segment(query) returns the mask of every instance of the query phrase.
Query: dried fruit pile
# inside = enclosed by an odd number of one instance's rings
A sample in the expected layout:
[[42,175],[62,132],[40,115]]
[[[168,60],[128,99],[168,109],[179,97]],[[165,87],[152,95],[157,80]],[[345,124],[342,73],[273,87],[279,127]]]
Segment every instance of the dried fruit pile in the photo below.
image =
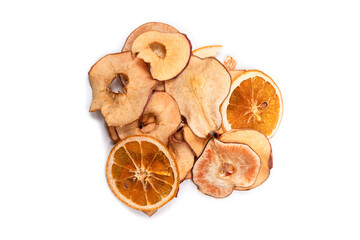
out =
[[[261,71],[236,69],[236,61],[230,56],[222,63],[216,59],[217,52],[221,49],[220,45],[207,46],[193,51],[189,39],[173,27],[165,23],[146,23],[133,31],[127,39],[122,52],[107,55],[96,62],[89,72],[89,78],[93,93],[93,98],[90,111],[100,110],[106,121],[111,139],[116,142],[109,156],[106,169],[108,183],[116,197],[132,208],[143,211],[150,216],[159,208],[176,196],[180,184],[183,180],[191,178],[201,192],[216,198],[222,198],[231,194],[233,190],[247,190],[257,187],[268,178],[272,164],[272,150],[268,139],[274,135],[280,124],[283,111],[281,93],[273,80]],[[112,91],[112,86],[116,81],[123,88],[118,91]]]

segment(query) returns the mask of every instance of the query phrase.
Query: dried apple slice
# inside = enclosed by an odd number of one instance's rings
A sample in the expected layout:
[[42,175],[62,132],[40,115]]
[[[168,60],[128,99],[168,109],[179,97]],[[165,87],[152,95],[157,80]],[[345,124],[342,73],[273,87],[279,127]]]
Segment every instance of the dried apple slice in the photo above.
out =
[[168,143],[168,139],[178,128],[181,122],[181,117],[178,105],[175,101],[170,95],[165,92],[157,92],[153,93],[140,118],[136,121],[122,127],[116,127],[116,130],[120,139],[133,135],[146,135],[151,136],[157,139],[165,145],[169,144]]
[[208,45],[210,46],[206,46],[193,50],[193,55],[194,55],[201,58],[214,57],[216,57],[219,51],[221,50],[222,46],[223,45]]
[[211,131],[215,131],[221,127],[221,121],[220,106],[226,97],[230,88],[231,78],[225,67],[215,58],[207,58],[203,59],[192,55],[188,66],[177,78],[165,82],[165,91],[172,95],[179,105],[181,113],[186,119],[188,125],[195,134],[200,137],[206,138]]
[[247,71],[245,70],[229,70],[230,76],[231,74],[232,82],[236,81],[234,80],[243,73]]
[[252,186],[255,182],[258,175],[261,163],[260,157],[247,145],[236,143],[224,143],[214,138],[208,142],[208,143],[204,151],[195,164],[192,171],[194,184],[195,183],[201,192],[216,198],[222,198],[230,195],[235,187],[244,187],[244,188]]
[[235,190],[247,190],[252,189],[260,185],[268,178],[273,164],[272,157],[272,150],[271,145],[267,137],[259,131],[251,129],[242,129],[238,130],[232,130],[223,134],[219,138],[222,142],[231,143],[238,143],[245,144],[255,151],[260,158],[261,164],[260,170],[256,180],[254,184],[248,187],[236,187]]
[[109,127],[108,128],[108,132],[111,139],[112,140],[115,142],[119,141],[120,139],[116,131],[116,128],[113,126]]
[[[91,112],[100,110],[108,126],[123,126],[138,119],[142,112],[147,102],[153,88],[156,84],[147,70],[147,65],[143,60],[132,56],[131,52],[124,52],[120,53],[110,54],[102,58],[96,63],[92,67],[89,72],[90,85],[92,86],[93,98],[90,110]],[[112,82],[119,74],[123,74],[127,76],[128,81],[124,87],[124,94],[120,92],[116,93],[112,92],[109,87]]]
[[152,90],[157,91],[165,91],[165,86],[163,81],[158,81],[158,82],[154,89]]
[[182,130],[180,130],[171,137],[169,141],[168,148],[171,154],[173,155],[178,167],[180,180],[181,181],[185,180],[185,178],[190,171],[193,166],[195,158],[193,151],[192,151],[188,145],[184,140],[183,134]]
[[191,45],[186,35],[179,33],[164,33],[156,31],[147,31],[136,38],[132,45],[131,51],[146,62],[150,64],[150,72],[153,78],[160,81],[168,80],[173,78],[179,74],[187,65],[191,54]]
[[149,31],[156,31],[168,33],[178,33],[179,31],[170,25],[164,23],[158,22],[150,22],[142,25],[135,29],[128,37],[123,47],[122,51],[130,51],[133,43],[136,38],[143,33]]
[[203,138],[199,137],[192,132],[190,128],[186,125],[184,125],[182,130],[184,139],[188,144],[195,154],[197,158],[198,157],[199,157],[203,151],[207,143],[210,139],[212,137]]

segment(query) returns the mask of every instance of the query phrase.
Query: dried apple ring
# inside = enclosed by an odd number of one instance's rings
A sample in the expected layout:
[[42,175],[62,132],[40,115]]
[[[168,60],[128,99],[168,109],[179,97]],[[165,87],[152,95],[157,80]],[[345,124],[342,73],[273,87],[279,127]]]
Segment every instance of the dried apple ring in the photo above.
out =
[[[141,59],[132,56],[131,52],[123,52],[121,53],[109,54],[102,58],[96,63],[92,67],[89,72],[90,84],[92,88],[93,96],[90,112],[100,110],[108,126],[123,126],[138,119],[142,113],[150,95],[153,87],[156,85],[157,81],[153,80],[147,69],[146,63]],[[119,92],[117,93],[111,91],[109,87],[112,82],[119,74],[127,76],[127,81],[123,89],[124,93]]]
[[146,135],[154,137],[165,145],[167,145],[169,137],[174,133],[175,133],[181,123],[181,116],[179,108],[176,102],[170,95],[165,92],[154,92],[151,97],[149,101],[145,107],[144,111],[141,116],[137,121],[133,122],[122,127],[116,127],[116,130],[120,139],[130,136],[135,135]]

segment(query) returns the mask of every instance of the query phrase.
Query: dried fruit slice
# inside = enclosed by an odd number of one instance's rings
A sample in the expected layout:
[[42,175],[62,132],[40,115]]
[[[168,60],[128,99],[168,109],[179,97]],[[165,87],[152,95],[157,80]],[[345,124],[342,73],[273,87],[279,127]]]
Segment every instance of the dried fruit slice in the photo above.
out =
[[224,66],[230,71],[235,69],[237,63],[235,59],[230,56],[227,56],[224,61]]
[[163,81],[158,81],[158,82],[154,89],[152,90],[157,91],[165,91],[165,86]]
[[130,207],[143,211],[153,211],[158,209],[172,199],[177,194],[179,183],[179,175],[177,166],[175,161],[164,145],[154,138],[147,136],[131,136],[120,141],[114,146],[110,153],[106,167],[107,179],[110,187],[116,197]]
[[196,162],[192,170],[194,182],[202,193],[218,198],[222,198],[230,195],[235,187],[249,187],[254,184],[258,175],[261,163],[260,158],[250,147],[244,144],[234,143],[223,143],[213,137],[208,143],[203,153]]
[[[123,52],[121,53],[109,54],[102,58],[90,68],[89,75],[90,83],[93,93],[93,98],[90,110],[90,112],[100,110],[108,126],[123,126],[138,119],[142,112],[152,90],[156,83],[151,77],[147,70],[147,66],[143,60],[132,56],[131,52]],[[109,87],[112,82],[119,74],[123,74],[127,76],[128,80],[126,86],[124,86],[124,94],[120,92],[116,93],[112,92]]]
[[197,136],[205,138],[212,131],[219,129],[221,125],[221,115],[219,109],[219,107],[229,92],[231,78],[225,67],[215,58],[208,58],[202,59],[196,56],[192,56],[188,65],[184,71],[177,77],[173,80],[167,81],[165,83],[165,90],[174,97],[178,104],[182,115],[186,118],[188,125]]
[[116,131],[116,128],[112,126],[110,127],[108,127],[108,132],[111,139],[112,140],[115,142],[119,141],[120,139]]
[[123,47],[122,51],[130,51],[131,49],[132,44],[137,37],[143,33],[149,31],[156,31],[169,33],[173,32],[174,33],[179,32],[178,30],[171,26],[167,24],[159,22],[150,22],[142,25],[135,29],[128,37]]
[[165,92],[154,92],[145,108],[143,113],[141,117],[136,121],[122,127],[116,127],[116,130],[120,139],[133,135],[146,135],[151,136],[157,139],[165,145],[168,143],[168,139],[178,128],[181,122],[181,117],[178,105],[175,101],[170,95]]
[[245,70],[229,70],[230,76],[231,74],[232,82],[236,81],[234,80],[243,73],[247,71]]
[[259,173],[254,184],[249,187],[236,187],[235,190],[247,190],[252,189],[260,185],[268,178],[273,164],[272,157],[272,150],[271,145],[267,137],[259,131],[251,129],[242,129],[238,130],[232,130],[223,134],[219,138],[220,141],[227,143],[238,143],[245,144],[255,151],[260,158],[261,162],[261,165]]
[[203,138],[199,137],[192,132],[190,128],[186,125],[184,125],[182,130],[184,139],[193,151],[197,157],[199,157],[203,151],[207,143],[210,139],[212,137]]
[[194,55],[201,58],[213,57],[217,57],[216,56],[221,49],[222,47],[222,45],[208,45],[210,46],[206,46],[193,50],[193,55]]
[[231,129],[250,128],[258,130],[270,138],[274,135],[279,126],[282,117],[283,107],[281,93],[275,82],[270,77],[258,70],[250,70],[243,73],[235,79],[231,86],[230,92],[221,107],[221,111],[223,118],[223,128],[227,131]]
[[195,158],[194,154],[190,148],[184,140],[182,130],[180,130],[171,137],[169,141],[168,148],[170,152],[174,157],[176,161],[179,171],[180,181],[183,181],[193,166]]
[[168,80],[173,78],[179,74],[187,65],[191,54],[191,45],[186,35],[179,33],[164,33],[156,31],[147,31],[136,38],[133,43],[131,51],[136,54],[138,53],[137,57],[142,58],[145,62],[150,63],[150,72],[153,78],[160,81]]

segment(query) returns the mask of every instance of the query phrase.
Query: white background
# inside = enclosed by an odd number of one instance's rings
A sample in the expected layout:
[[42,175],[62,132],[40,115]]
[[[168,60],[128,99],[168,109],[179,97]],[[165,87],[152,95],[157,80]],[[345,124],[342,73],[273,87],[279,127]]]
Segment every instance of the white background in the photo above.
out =
[[[1,115],[0,136],[1,140],[0,165],[0,239],[212,239],[360,239],[360,200],[359,193],[360,175],[359,78],[360,64],[359,7],[355,1],[232,1],[152,1],[81,1],[0,1],[0,93]],[[229,54],[237,59],[239,68],[262,70],[274,79],[282,91],[284,103],[284,114],[282,124],[272,141],[274,165],[269,179],[262,186],[247,192],[236,192],[224,199],[215,199],[202,194],[190,180],[181,184],[178,197],[161,209],[151,218],[126,206],[114,197],[108,186],[105,175],[105,164],[112,145],[100,114],[88,112],[91,101],[91,91],[87,75],[89,68],[100,58],[106,54],[120,51],[128,34],[138,26],[149,21],[161,21],[172,25],[188,36],[195,48],[212,44],[223,44],[220,59]]]

